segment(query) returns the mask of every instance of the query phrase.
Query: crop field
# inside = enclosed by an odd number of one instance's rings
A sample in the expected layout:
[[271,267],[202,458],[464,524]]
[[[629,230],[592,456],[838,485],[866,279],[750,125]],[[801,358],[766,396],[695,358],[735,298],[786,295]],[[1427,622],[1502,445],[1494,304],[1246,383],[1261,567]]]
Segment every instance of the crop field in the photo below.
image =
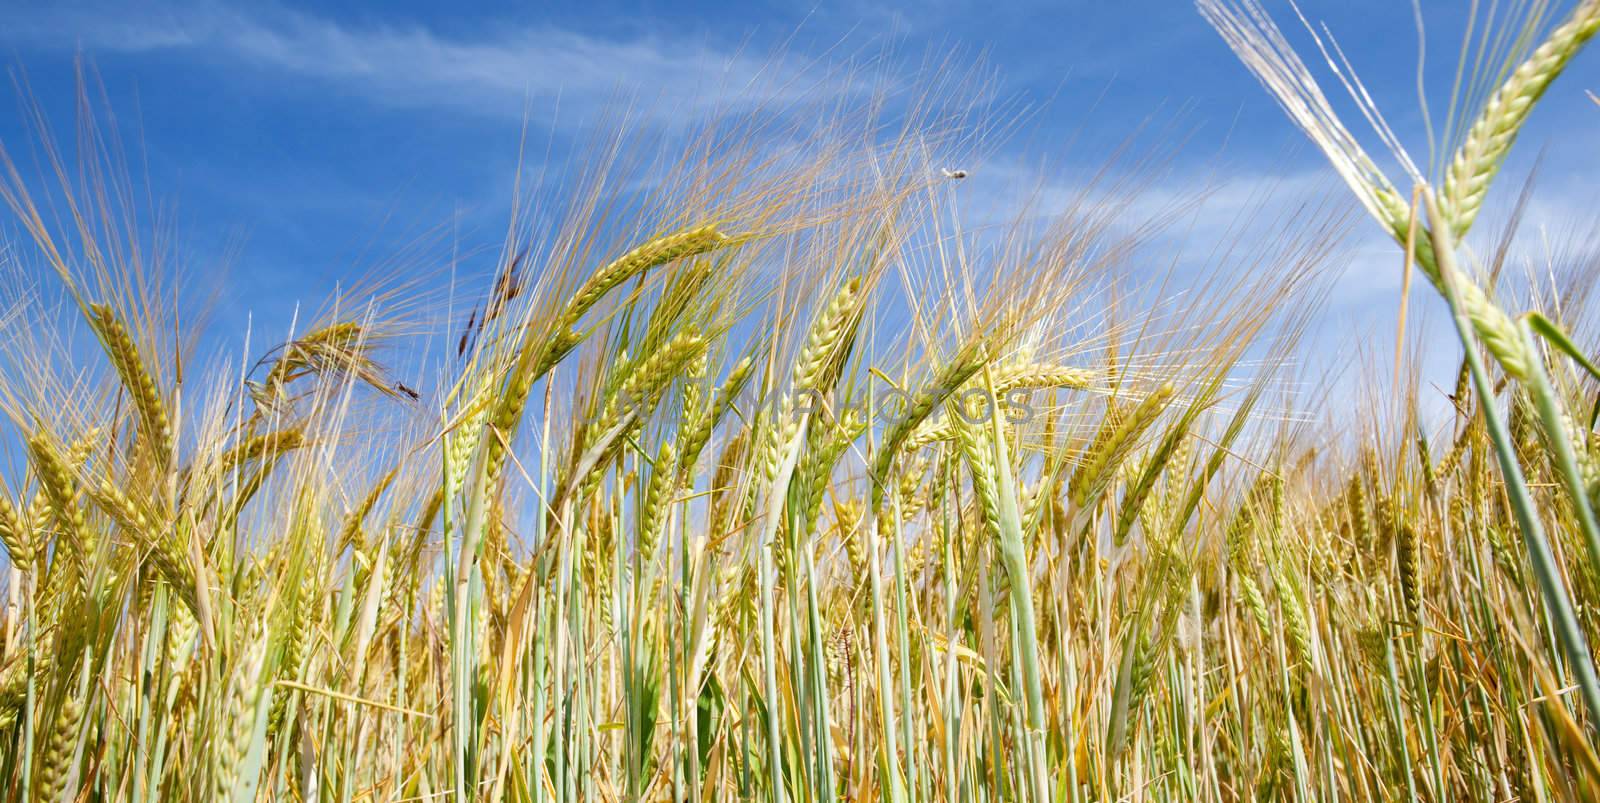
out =
[[[1586,305],[1600,277],[1594,256],[1535,284],[1509,242],[1531,194],[1505,166],[1525,122],[1553,103],[1600,115],[1580,84],[1558,80],[1600,27],[1600,2],[1489,4],[1461,46],[1458,84],[1433,142],[1401,142],[1362,84],[1409,77],[1353,74],[1333,43],[1280,7],[1267,14],[1251,0],[1199,0],[1199,12],[1337,175],[1326,208],[1279,211],[1281,238],[1239,238],[1183,288],[1122,288],[1116,279],[1164,225],[1102,184],[1053,213],[972,227],[955,203],[966,173],[928,155],[1012,126],[932,105],[889,113],[869,99],[844,104],[806,135],[754,116],[704,122],[663,148],[619,130],[589,146],[573,178],[514,210],[490,276],[391,273],[304,305],[294,321],[210,320],[251,349],[206,351],[162,244],[127,223],[146,200],[127,183],[110,121],[80,123],[70,148],[48,133],[3,145],[0,277],[0,799],[26,801],[885,801],[927,801],[1572,800],[1600,798],[1600,435],[1600,321]],[[1327,389],[1298,367],[1338,242],[1352,231],[1383,235],[1385,269],[1447,313],[1449,338],[1410,328],[1372,347],[1370,393]],[[1422,380],[1424,356],[1456,365],[1451,387]]]

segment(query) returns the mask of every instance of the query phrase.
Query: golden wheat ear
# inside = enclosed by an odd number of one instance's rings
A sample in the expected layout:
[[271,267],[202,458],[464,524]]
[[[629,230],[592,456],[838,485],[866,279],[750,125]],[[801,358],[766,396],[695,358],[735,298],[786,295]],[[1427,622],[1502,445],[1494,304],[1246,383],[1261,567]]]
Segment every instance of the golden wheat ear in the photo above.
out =
[[11,565],[26,571],[32,567],[34,558],[31,528],[27,524],[8,493],[0,492],[0,545],[4,545]]
[[640,245],[596,271],[569,299],[563,320],[569,327],[576,326],[583,316],[612,290],[642,272],[667,263],[708,253],[728,244],[729,238],[712,225],[705,225],[658,237]]
[[133,339],[117,314],[107,304],[90,304],[90,321],[138,414],[142,434],[148,445],[148,451],[161,467],[173,463],[173,435],[169,417],[159,389]]

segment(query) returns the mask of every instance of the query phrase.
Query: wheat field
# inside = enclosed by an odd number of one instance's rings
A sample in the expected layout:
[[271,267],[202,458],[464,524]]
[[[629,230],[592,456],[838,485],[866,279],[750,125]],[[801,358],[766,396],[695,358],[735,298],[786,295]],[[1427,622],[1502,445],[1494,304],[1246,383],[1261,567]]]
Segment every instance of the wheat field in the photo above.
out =
[[[1239,241],[1185,294],[1120,292],[1115,280],[1161,227],[1107,187],[1087,189],[1060,214],[968,229],[953,200],[961,175],[928,168],[930,151],[981,136],[990,124],[928,108],[890,122],[865,103],[804,140],[757,124],[708,127],[668,157],[636,158],[623,136],[599,146],[558,202],[518,212],[482,293],[439,288],[438,277],[384,276],[292,322],[251,323],[252,352],[202,359],[165,258],[122,223],[133,199],[94,138],[76,163],[48,142],[7,143],[0,192],[9,214],[0,381],[6,458],[0,504],[6,594],[0,630],[0,797],[30,801],[658,801],[1564,800],[1600,798],[1600,685],[1589,640],[1600,636],[1600,443],[1595,434],[1600,351],[1583,304],[1600,271],[1586,263],[1548,292],[1499,286],[1507,253],[1471,237],[1480,212],[1515,199],[1491,189],[1527,118],[1558,77],[1600,27],[1600,0],[1491,15],[1463,48],[1459,112],[1418,169],[1349,71],[1336,71],[1388,152],[1369,156],[1285,37],[1253,0],[1200,0],[1199,10],[1329,162],[1355,203],[1290,213],[1282,238]],[[1301,376],[1295,359],[1341,236],[1374,223],[1392,241],[1391,268],[1448,308],[1456,341],[1410,342],[1365,404]],[[1451,389],[1424,385],[1418,355],[1443,352],[1460,365]],[[12,158],[41,147],[61,186],[40,190]]]

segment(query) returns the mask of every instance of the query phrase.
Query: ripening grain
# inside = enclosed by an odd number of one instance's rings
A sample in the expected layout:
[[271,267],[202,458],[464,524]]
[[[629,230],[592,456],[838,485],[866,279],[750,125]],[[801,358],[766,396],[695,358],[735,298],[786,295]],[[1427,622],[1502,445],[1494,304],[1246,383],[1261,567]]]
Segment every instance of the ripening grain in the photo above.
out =
[[[1586,0],[1528,32],[1470,109],[1435,178],[1420,174],[1374,108],[1363,109],[1407,175],[1393,182],[1339,119],[1309,68],[1255,0],[1199,0],[1200,9],[1326,156],[1396,249],[1395,270],[1418,267],[1451,309],[1459,341],[1427,344],[1461,361],[1444,422],[1424,416],[1431,389],[1408,376],[1371,408],[1339,409],[1343,396],[1295,392],[1294,360],[1335,224],[1298,218],[1310,235],[1221,249],[1260,275],[1225,271],[1180,301],[1129,301],[1117,284],[1160,227],[1084,197],[1050,225],[968,232],[953,207],[961,171],[931,169],[927,148],[972,134],[947,120],[912,115],[894,135],[869,104],[799,138],[752,123],[656,164],[643,202],[604,153],[586,185],[565,188],[548,228],[517,220],[480,299],[440,298],[429,328],[392,293],[339,301],[282,343],[214,368],[184,349],[186,311],[160,308],[162,277],[78,263],[118,226],[56,228],[15,170],[0,196],[73,303],[54,318],[28,289],[0,325],[0,406],[9,425],[0,517],[8,593],[0,626],[0,796],[7,800],[628,801],[1555,800],[1600,796],[1600,686],[1589,644],[1600,632],[1600,447],[1592,414],[1600,376],[1582,307],[1593,269],[1555,302],[1498,292],[1464,243],[1523,124],[1600,26],[1600,1]],[[85,330],[99,350],[73,350],[30,333]]]

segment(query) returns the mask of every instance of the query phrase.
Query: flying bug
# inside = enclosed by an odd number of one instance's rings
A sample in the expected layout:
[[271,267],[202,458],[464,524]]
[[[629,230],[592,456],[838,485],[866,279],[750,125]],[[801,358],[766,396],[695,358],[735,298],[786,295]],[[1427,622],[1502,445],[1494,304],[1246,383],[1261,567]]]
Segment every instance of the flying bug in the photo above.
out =
[[956,180],[964,179],[968,176],[968,172],[964,169],[953,169],[945,168],[941,170],[945,177],[949,179]]
[[484,327],[502,314],[509,303],[521,295],[524,289],[524,285],[519,275],[519,269],[528,252],[525,247],[515,255],[497,277],[495,283],[483,308],[483,315],[479,316],[479,307],[474,307],[458,342],[457,351],[458,358],[464,355],[470,342],[481,333]]
[[527,248],[523,248],[511,260],[497,278],[483,318],[479,323],[479,328],[496,318],[502,313],[509,302],[520,296],[523,286],[519,274],[519,269],[528,252]]
[[477,317],[477,307],[475,306],[472,311],[461,335],[458,344],[457,354],[458,358],[464,355],[474,330]]
[[402,382],[396,381],[394,385],[395,390],[408,396],[411,400],[416,401],[420,400],[420,393]]

